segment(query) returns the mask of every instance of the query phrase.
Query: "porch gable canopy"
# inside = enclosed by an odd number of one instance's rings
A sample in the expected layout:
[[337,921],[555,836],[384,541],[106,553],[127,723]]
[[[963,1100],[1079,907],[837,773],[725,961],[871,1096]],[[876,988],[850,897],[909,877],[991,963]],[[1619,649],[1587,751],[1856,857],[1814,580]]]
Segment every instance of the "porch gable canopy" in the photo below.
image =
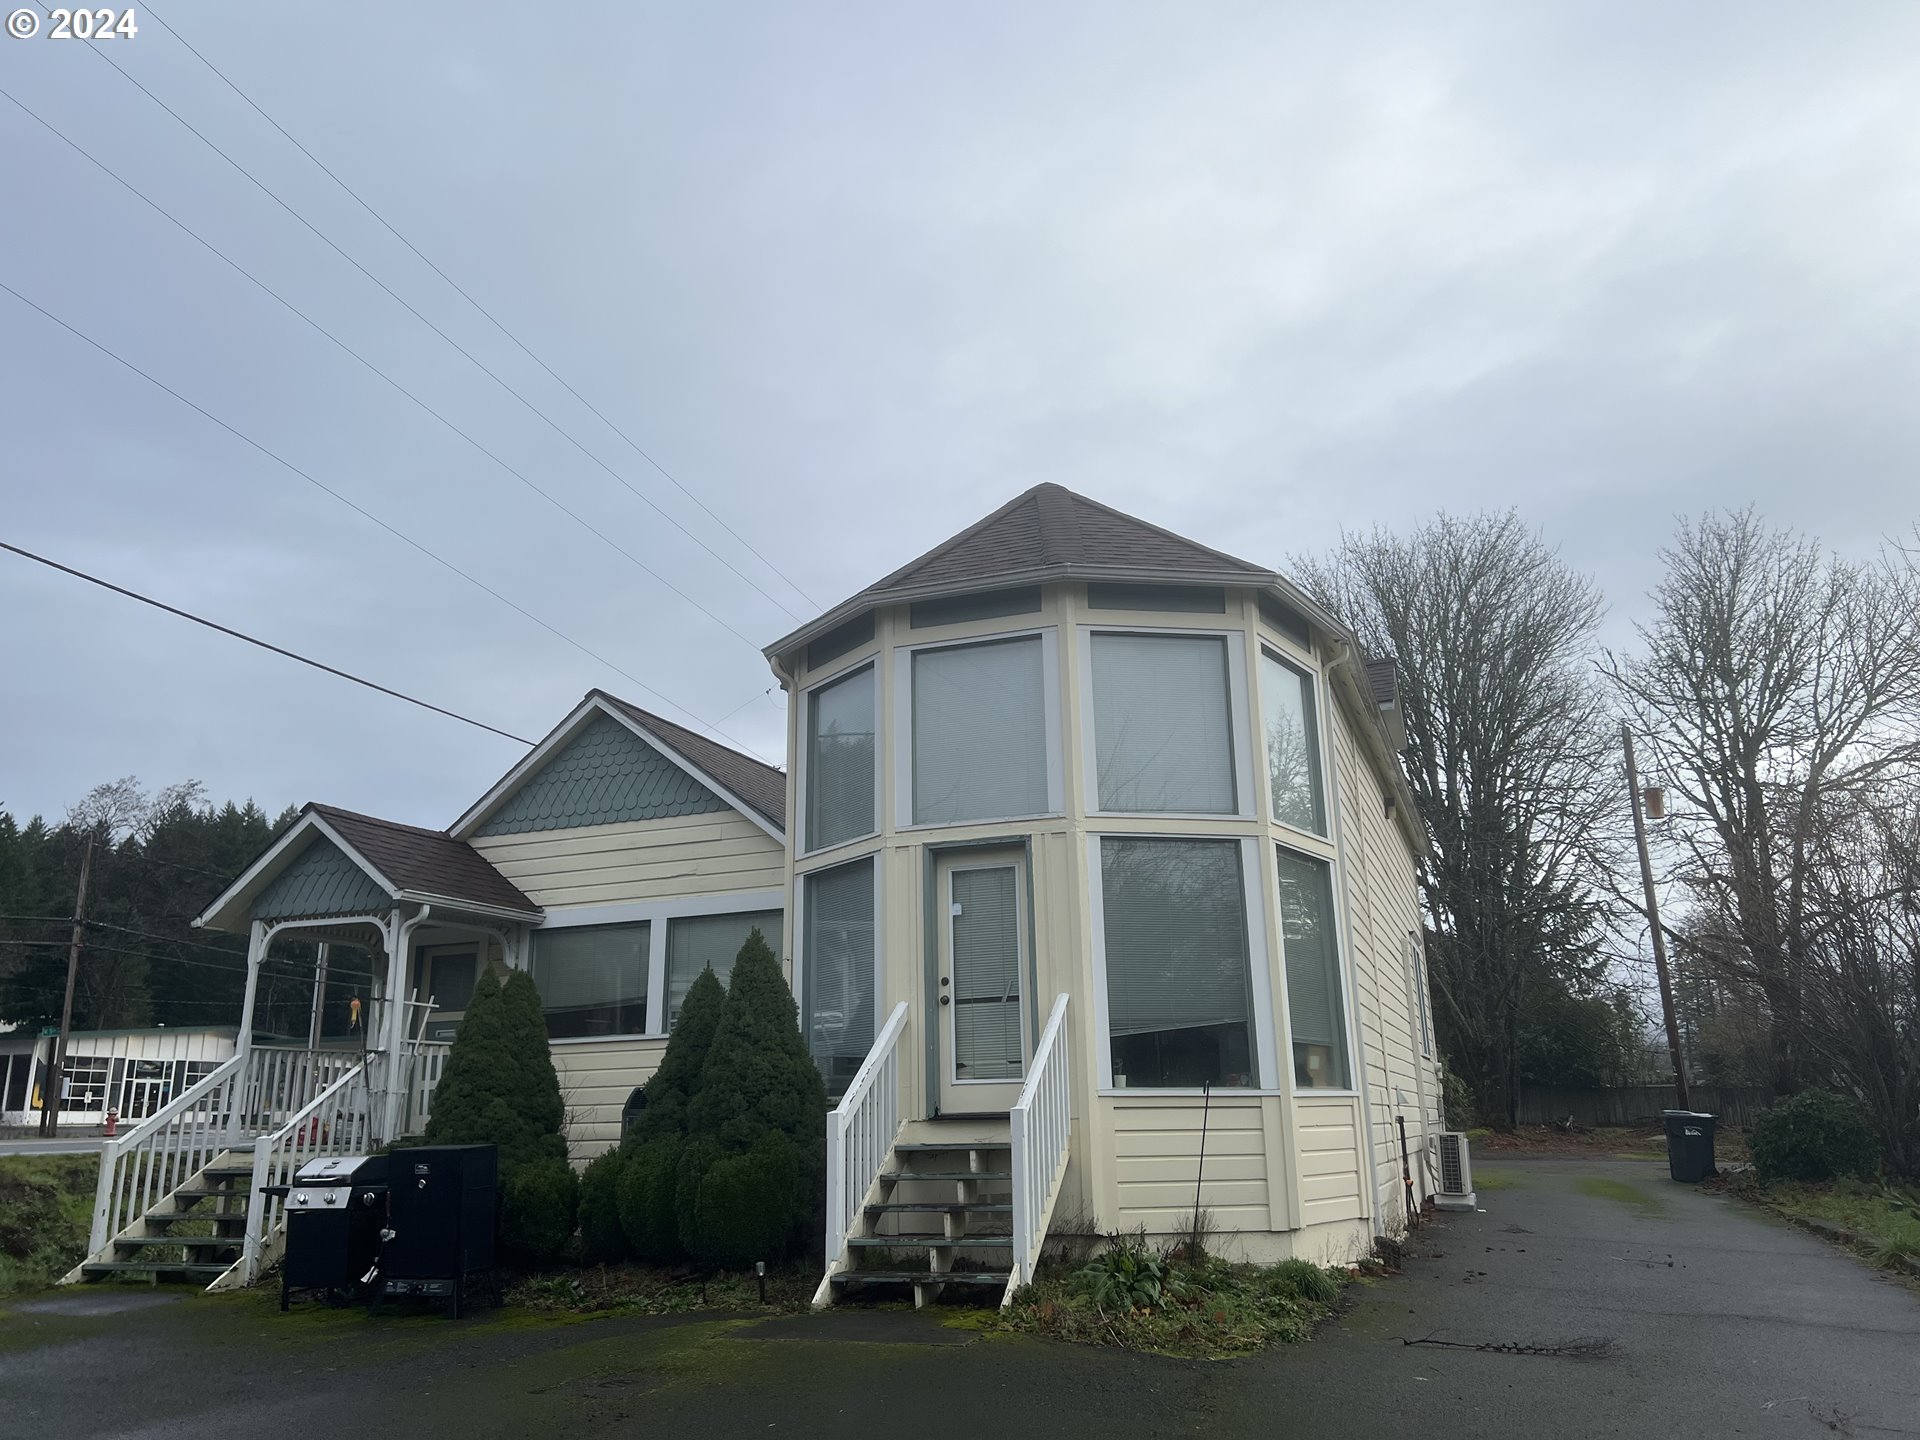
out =
[[309,802],[293,825],[239,876],[194,922],[198,927],[245,934],[252,921],[377,914],[400,902],[446,905],[472,913],[537,922],[545,913],[468,844],[447,834]]

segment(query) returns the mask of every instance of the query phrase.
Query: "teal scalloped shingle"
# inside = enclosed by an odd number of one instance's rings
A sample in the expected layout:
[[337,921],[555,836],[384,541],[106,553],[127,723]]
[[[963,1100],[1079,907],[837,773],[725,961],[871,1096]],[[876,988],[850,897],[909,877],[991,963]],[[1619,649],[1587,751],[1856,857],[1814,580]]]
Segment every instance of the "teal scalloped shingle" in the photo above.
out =
[[386,911],[392,898],[352,859],[329,840],[318,836],[255,900],[252,913],[257,921]]
[[476,832],[480,836],[514,834],[719,812],[730,807],[610,716],[601,714],[519,788]]

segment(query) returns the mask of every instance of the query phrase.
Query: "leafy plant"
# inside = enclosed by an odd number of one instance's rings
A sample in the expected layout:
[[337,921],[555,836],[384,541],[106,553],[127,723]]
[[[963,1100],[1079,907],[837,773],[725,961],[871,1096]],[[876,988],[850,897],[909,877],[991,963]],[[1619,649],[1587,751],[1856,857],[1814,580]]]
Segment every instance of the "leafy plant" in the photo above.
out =
[[1074,1285],[1097,1309],[1126,1311],[1151,1310],[1161,1305],[1167,1289],[1169,1267],[1163,1258],[1140,1242],[1126,1242],[1117,1245],[1076,1272]]
[[1867,1111],[1855,1100],[1815,1088],[1780,1101],[1758,1115],[1747,1136],[1756,1169],[1764,1180],[1784,1179],[1813,1181],[1870,1176],[1879,1168],[1882,1147]]
[[1331,1306],[1338,1300],[1342,1286],[1329,1271],[1304,1259],[1294,1258],[1281,1262],[1273,1267],[1276,1283],[1302,1300],[1321,1306]]

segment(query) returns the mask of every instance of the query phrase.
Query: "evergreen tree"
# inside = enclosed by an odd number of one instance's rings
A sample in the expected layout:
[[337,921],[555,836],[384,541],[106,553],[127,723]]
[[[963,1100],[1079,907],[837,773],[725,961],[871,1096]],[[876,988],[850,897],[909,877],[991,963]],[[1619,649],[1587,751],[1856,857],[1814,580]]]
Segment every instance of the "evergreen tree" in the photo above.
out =
[[675,1179],[681,1238],[692,1255],[708,1264],[742,1264],[786,1254],[802,1240],[812,1207],[810,1202],[823,1169],[825,1097],[822,1079],[800,1035],[796,1005],[771,949],[756,928],[740,951],[698,1090],[688,1109],[688,1140]]
[[579,1217],[583,1256],[588,1262],[609,1263],[625,1259],[632,1252],[620,1219],[618,1204],[619,1184],[626,1166],[627,1153],[618,1146],[604,1152],[589,1163],[580,1179]]
[[677,1189],[689,1106],[699,1086],[726,1000],[726,990],[710,970],[705,970],[689,988],[660,1065],[645,1087],[645,1105],[638,1127],[622,1148],[626,1156],[617,1185],[617,1202],[623,1233],[635,1254],[663,1264],[682,1257]]

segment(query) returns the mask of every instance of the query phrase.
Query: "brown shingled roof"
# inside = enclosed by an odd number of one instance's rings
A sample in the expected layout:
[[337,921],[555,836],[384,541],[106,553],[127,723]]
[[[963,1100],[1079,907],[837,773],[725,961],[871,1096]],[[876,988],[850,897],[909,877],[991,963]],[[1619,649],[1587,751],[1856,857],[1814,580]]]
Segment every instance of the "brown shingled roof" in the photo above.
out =
[[784,833],[786,820],[786,773],[759,760],[700,735],[604,691],[591,692],[620,710],[660,741],[677,752],[680,757],[758,812],[762,818]]
[[468,843],[443,832],[403,824],[314,802],[305,808],[327,822],[362,857],[401,890],[532,914],[541,910]]

